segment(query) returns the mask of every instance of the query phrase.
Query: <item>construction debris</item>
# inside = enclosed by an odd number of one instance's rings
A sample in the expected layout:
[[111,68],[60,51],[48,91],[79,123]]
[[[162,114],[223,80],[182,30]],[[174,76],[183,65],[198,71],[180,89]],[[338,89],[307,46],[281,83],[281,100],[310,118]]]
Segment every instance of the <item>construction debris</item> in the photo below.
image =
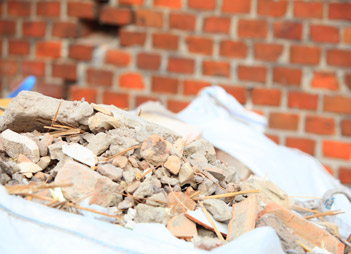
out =
[[253,176],[243,182],[239,181],[238,172],[235,166],[225,164],[216,159],[215,149],[208,141],[200,139],[187,144],[185,140],[166,128],[145,121],[113,106],[90,104],[86,102],[71,102],[50,98],[34,92],[22,92],[9,104],[0,121],[1,138],[0,161],[0,183],[4,185],[9,194],[22,196],[58,209],[86,215],[95,214],[95,218],[106,218],[113,223],[132,229],[136,223],[162,223],[175,237],[193,242],[195,247],[210,250],[237,238],[257,227],[269,226],[275,229],[285,251],[293,250],[300,253],[307,248],[314,251],[320,249],[335,253],[343,253],[344,247],[332,225],[316,226],[325,215],[331,216],[337,213],[324,213],[314,210],[304,211],[300,214],[293,212],[294,202],[281,190],[272,183]]

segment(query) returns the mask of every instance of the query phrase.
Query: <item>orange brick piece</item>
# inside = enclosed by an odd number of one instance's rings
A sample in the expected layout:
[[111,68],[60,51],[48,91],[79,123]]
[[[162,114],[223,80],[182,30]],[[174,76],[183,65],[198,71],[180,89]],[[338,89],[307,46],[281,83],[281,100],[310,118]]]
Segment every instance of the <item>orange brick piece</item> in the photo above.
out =
[[305,243],[307,241],[312,246],[316,246],[321,247],[321,243],[324,243],[324,248],[330,252],[335,253],[342,254],[344,249],[344,245],[337,239],[325,230],[319,228],[308,221],[302,217],[296,214],[291,211],[276,203],[271,201],[267,203],[266,207],[259,215],[259,217],[267,213],[273,214],[287,227],[291,228],[296,236],[300,239]]
[[230,241],[254,229],[255,227],[257,216],[258,211],[257,210],[257,200],[255,195],[251,195],[243,201],[232,206],[232,218],[229,223],[228,227],[228,231],[227,240]]

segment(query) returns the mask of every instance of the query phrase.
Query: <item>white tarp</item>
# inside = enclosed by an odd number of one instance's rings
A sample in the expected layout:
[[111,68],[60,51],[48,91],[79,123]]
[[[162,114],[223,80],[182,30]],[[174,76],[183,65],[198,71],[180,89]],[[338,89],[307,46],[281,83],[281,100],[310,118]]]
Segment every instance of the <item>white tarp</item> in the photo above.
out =
[[[291,196],[303,196],[322,197],[328,190],[336,188],[342,189],[347,192],[351,193],[349,189],[340,184],[340,182],[328,174],[317,160],[310,156],[295,149],[292,149],[277,145],[263,134],[258,126],[264,126],[265,122],[250,112],[245,110],[234,98],[225,92],[223,88],[217,87],[210,87],[203,90],[199,95],[188,107],[177,115],[182,121],[200,128],[202,132],[203,137],[216,147],[226,152],[243,163],[255,174],[260,177],[266,177]],[[335,201],[333,205],[330,209],[334,210],[339,209],[343,210],[345,213],[336,216],[336,222],[339,227],[341,235],[345,237],[349,236],[351,232],[351,205],[347,198],[340,194],[335,196]]]
[[[162,224],[137,224],[133,231],[122,227],[90,218],[57,210],[14,196],[9,196],[4,188],[0,185],[0,253],[4,254],[31,253],[68,253],[102,253],[106,254],[113,253],[148,253],[152,254],[161,253],[174,254],[183,253],[208,253],[208,252],[193,248],[191,244],[173,237]],[[214,254],[229,253],[245,254],[249,253],[256,254],[283,254],[279,240],[274,230],[268,227],[264,227],[256,229],[225,245],[214,250]],[[255,242],[254,246],[250,243]]]

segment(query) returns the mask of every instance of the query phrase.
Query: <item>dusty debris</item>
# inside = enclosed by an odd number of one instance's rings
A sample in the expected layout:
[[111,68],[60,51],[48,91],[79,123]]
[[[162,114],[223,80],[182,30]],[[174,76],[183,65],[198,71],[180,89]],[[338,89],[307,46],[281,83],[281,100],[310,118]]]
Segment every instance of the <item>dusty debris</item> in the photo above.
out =
[[220,222],[228,221],[232,216],[230,207],[223,201],[219,199],[207,199],[209,200],[204,200],[203,203],[206,208],[210,213],[213,217],[214,219]]
[[[268,225],[275,229],[286,251],[292,249],[300,252],[303,244],[306,248],[323,247],[333,253],[341,253],[344,245],[335,237],[340,237],[333,225],[321,225],[320,229],[302,216],[314,216],[313,220],[319,222],[322,215],[319,211],[305,212],[301,216],[290,211],[293,202],[284,192],[271,183],[255,177],[247,178],[247,168],[238,161],[229,165],[217,160],[215,149],[208,141],[200,139],[189,143],[168,129],[148,122],[113,106],[90,104],[86,102],[69,102],[55,99],[31,92],[22,92],[11,103],[0,120],[0,182],[10,194],[19,195],[58,209],[79,213],[89,212],[109,217],[110,221],[125,227],[133,228],[136,223],[160,223],[165,225],[174,236],[192,242],[195,247],[210,250],[226,243],[259,226]],[[101,207],[115,211],[116,215],[108,214],[99,210]],[[325,246],[310,238],[323,239]],[[54,200],[62,194],[61,201]],[[238,167],[243,169],[241,173]],[[326,231],[332,232],[333,236]]]
[[9,129],[6,129],[8,130],[2,132],[0,136],[2,145],[3,145],[4,149],[9,156],[14,159],[17,159],[20,154],[23,154],[34,162],[40,161],[39,160],[39,149],[37,145],[34,141],[27,137],[19,134]]
[[170,212],[169,208],[155,207],[144,204],[138,204],[136,207],[136,213],[134,221],[138,223],[143,223],[141,222],[148,223],[160,223],[166,225],[171,216],[170,217]]

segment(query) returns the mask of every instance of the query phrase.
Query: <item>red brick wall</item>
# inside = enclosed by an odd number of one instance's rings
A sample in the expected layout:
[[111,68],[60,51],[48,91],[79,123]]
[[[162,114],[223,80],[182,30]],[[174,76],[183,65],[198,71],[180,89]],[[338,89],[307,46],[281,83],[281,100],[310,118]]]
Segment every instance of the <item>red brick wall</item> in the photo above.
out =
[[79,99],[83,96],[89,101],[114,104],[123,108],[133,108],[147,100],[159,100],[173,111],[180,111],[192,100],[201,88],[212,85],[221,85],[242,103],[263,114],[269,119],[268,136],[280,144],[298,148],[316,157],[345,183],[351,184],[351,3],[346,1],[254,0],[114,0],[106,1],[40,0],[5,0],[0,2],[0,62],[1,88],[4,93],[13,87],[12,82],[32,73],[40,79],[36,90],[53,96]]

